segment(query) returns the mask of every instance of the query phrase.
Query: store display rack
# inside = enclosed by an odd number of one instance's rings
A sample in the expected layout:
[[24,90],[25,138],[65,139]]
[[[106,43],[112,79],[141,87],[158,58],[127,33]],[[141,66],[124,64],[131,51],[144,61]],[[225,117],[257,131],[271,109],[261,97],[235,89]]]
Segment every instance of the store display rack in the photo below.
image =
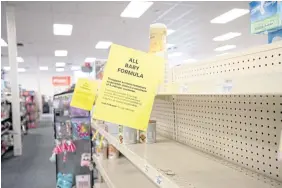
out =
[[[90,116],[90,112],[75,108],[71,107],[70,106],[71,99],[73,94],[73,90],[69,91],[64,92],[54,95],[54,105],[54,138],[62,144],[65,142],[71,141],[75,147],[75,151],[65,151],[65,153],[59,154],[56,155],[56,174],[60,173],[67,174],[71,174],[73,178],[72,179],[72,186],[70,187],[77,185],[77,176],[81,175],[90,177],[90,182],[86,183],[87,184],[81,183],[86,186],[89,183],[92,188],[93,184],[93,174],[89,167],[82,165],[83,160],[89,160],[90,164],[92,160],[92,144],[91,139]],[[80,137],[78,130],[82,131],[82,129],[86,129]],[[90,155],[90,158],[84,159],[84,154]],[[84,127],[81,126],[80,129],[77,127],[83,124]],[[57,175],[57,183],[59,181]],[[71,126],[68,129],[67,126]]]
[[[116,135],[112,135],[106,131],[104,124],[92,124],[93,128],[98,130],[100,134],[118,149],[136,168],[133,172],[140,171],[158,187],[169,188],[222,188],[227,186],[231,188],[282,188],[282,182],[282,115],[282,86],[278,80],[282,80],[282,41],[272,44],[263,46],[248,50],[246,52],[219,58],[192,65],[185,65],[173,68],[170,83],[180,87],[162,88],[156,97],[151,117],[157,121],[157,142],[153,144],[134,144],[130,145],[120,144]],[[107,170],[100,169],[104,179],[115,184],[114,179]],[[106,165],[109,161],[102,161],[100,166]],[[135,184],[142,184],[141,180]]]

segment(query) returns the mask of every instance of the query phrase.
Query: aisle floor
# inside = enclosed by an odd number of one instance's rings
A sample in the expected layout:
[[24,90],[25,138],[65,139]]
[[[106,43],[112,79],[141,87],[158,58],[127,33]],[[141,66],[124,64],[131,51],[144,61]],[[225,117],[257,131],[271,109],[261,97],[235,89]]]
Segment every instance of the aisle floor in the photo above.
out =
[[49,159],[52,153],[53,146],[54,140],[53,133],[52,120],[47,115],[47,122],[45,117],[45,122],[41,124],[38,128],[29,130],[29,134],[24,136],[23,141],[23,155],[19,157],[11,157],[7,156],[2,160],[2,164],[1,168],[2,172],[2,188],[51,188],[55,187],[56,178],[55,176],[56,172],[55,168],[55,164],[50,162]]

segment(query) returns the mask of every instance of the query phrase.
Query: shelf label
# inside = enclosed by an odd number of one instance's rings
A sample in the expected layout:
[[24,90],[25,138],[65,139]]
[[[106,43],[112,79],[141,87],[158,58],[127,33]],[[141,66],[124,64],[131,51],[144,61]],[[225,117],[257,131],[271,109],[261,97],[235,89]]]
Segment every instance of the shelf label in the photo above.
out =
[[92,109],[95,99],[97,93],[98,83],[97,81],[92,80],[85,78],[79,78],[77,82],[75,88],[71,103],[70,102],[70,106],[78,108],[89,111]]
[[109,55],[107,65],[105,68],[104,75],[97,100],[93,117],[97,119],[141,130],[146,130],[149,120],[154,100],[159,83],[164,73],[164,58],[151,54],[124,47],[112,43]]
[[149,166],[146,164],[144,167],[144,172],[147,173],[148,173],[149,169]]
[[156,175],[156,180],[155,180],[158,185],[162,185],[161,184],[163,180],[162,176],[158,175],[157,177]]

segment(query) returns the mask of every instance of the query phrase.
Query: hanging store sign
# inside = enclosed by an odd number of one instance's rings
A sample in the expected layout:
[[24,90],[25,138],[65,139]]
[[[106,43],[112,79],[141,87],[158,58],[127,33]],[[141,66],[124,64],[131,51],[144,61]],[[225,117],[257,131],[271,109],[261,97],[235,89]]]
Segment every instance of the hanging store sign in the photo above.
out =
[[72,100],[70,104],[70,106],[78,108],[89,111],[91,110],[94,104],[95,99],[97,92],[98,84],[99,83],[94,80],[91,80],[87,78],[79,78],[76,84],[73,95]]
[[112,43],[107,64],[101,86],[99,92],[99,96],[97,100],[93,117],[97,119],[141,130],[145,130],[147,128],[157,87],[159,83],[159,81],[164,69],[164,59],[155,55],[139,51],[115,44]]
[[282,2],[272,1],[253,1],[249,3],[250,9],[251,29],[251,33],[254,34],[269,32],[273,32],[278,30],[282,28]]
[[52,82],[53,86],[69,86],[71,84],[71,80],[70,76],[53,76],[52,78]]

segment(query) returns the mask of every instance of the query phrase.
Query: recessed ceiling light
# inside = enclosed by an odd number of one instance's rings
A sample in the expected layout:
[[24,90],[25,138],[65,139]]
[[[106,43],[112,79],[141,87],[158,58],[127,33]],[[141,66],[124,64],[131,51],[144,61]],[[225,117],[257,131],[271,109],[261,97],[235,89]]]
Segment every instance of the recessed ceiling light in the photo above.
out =
[[95,62],[96,58],[92,57],[88,57],[85,59],[85,63],[86,62],[90,63]]
[[24,68],[18,68],[18,72],[26,72],[26,69]]
[[141,1],[131,1],[124,10],[121,14],[120,16],[123,17],[134,18],[138,18],[144,14],[153,4],[153,2]]
[[2,68],[6,71],[9,71],[11,68],[9,66],[5,66]]
[[54,35],[62,35],[69,36],[73,33],[72,32],[73,25],[67,24],[53,24],[53,31]]
[[192,58],[184,60],[184,63],[192,63],[197,62],[197,60]]
[[236,48],[236,45],[226,45],[219,47],[213,50],[216,51],[224,51]]
[[180,52],[175,52],[168,54],[169,59],[171,57],[177,57],[182,55],[182,53]]
[[48,70],[48,66],[41,66],[38,68],[42,71],[47,71]]
[[1,38],[1,47],[7,47],[7,43]]
[[230,53],[224,53],[216,55],[217,56],[223,56],[228,54]]
[[64,72],[64,68],[56,68],[56,71],[59,72]]
[[71,69],[72,71],[76,71],[81,70],[81,67],[79,66],[72,66]]
[[22,57],[16,57],[17,62],[21,63],[25,61],[24,60]]
[[56,64],[56,67],[63,67],[67,64],[64,62],[56,62],[55,66]]
[[231,32],[224,34],[216,37],[212,39],[215,41],[224,41],[229,40],[236,37],[241,36],[241,33],[237,32]]
[[112,42],[108,41],[100,41],[96,44],[95,48],[98,49],[107,49],[111,46]]
[[220,24],[224,24],[229,22],[242,16],[249,13],[249,10],[247,9],[239,9],[235,8],[215,18],[210,21],[212,23]]
[[175,30],[169,29],[167,29],[167,36],[175,32]]
[[66,56],[67,56],[68,52],[65,50],[56,50],[55,52],[55,56],[61,57]]

